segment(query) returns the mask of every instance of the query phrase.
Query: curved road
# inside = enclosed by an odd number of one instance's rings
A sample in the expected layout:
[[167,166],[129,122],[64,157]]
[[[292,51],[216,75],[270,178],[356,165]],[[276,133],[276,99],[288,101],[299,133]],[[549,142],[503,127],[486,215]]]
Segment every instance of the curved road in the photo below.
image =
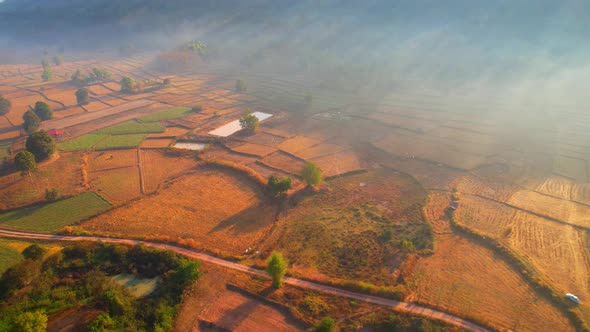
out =
[[[289,285],[312,290],[388,307],[396,311],[426,317],[466,329],[471,331],[480,332],[489,331],[489,330],[476,324],[453,315],[411,303],[393,300],[354,292],[290,277],[286,277],[283,282]],[[248,267],[244,265],[222,259],[192,250],[172,245],[146,241],[92,236],[68,236],[25,232],[0,229],[0,237],[46,240],[47,241],[89,241],[132,245],[143,244],[149,247],[174,251],[180,255],[218,265],[227,268],[267,278],[269,277],[264,271]]]

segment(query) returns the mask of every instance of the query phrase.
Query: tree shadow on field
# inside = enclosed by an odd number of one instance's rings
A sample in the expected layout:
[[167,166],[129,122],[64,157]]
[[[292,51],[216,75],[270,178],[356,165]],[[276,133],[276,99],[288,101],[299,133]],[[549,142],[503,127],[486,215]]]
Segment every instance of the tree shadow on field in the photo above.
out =
[[215,324],[222,327],[232,331],[234,330],[254,312],[262,303],[255,299],[247,298],[246,302],[243,303],[236,307],[231,310],[226,311],[221,318],[219,318]]
[[251,206],[248,208],[222,221],[207,234],[210,234],[232,227],[236,234],[254,232],[273,223],[277,212],[277,208],[274,204],[259,203],[261,204]]

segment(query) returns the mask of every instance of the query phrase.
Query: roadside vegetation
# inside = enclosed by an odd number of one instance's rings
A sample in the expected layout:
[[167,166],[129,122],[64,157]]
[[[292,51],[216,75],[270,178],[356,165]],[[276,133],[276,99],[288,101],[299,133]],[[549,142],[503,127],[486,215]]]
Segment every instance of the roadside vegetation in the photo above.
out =
[[[81,315],[87,318],[74,324],[77,329],[91,331],[168,331],[172,330],[177,308],[182,299],[184,289],[197,281],[200,275],[199,263],[181,257],[171,252],[151,249],[139,245],[131,248],[118,245],[87,243],[81,243],[67,246],[60,251],[43,260],[43,255],[27,255],[24,260],[6,270],[0,279],[0,309],[3,313],[0,317],[0,331],[44,331],[53,324],[59,324],[59,320]],[[156,288],[144,296],[135,296],[130,288],[121,283],[121,274],[138,278],[158,280]]]

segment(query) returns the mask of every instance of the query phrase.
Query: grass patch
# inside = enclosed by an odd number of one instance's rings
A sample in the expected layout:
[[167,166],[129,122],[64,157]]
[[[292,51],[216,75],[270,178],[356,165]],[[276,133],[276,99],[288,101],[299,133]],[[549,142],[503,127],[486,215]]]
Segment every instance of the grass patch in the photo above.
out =
[[131,148],[136,147],[142,142],[145,137],[145,134],[130,134],[126,135],[118,135],[110,136],[103,140],[98,143],[95,147],[96,150],[103,150],[125,148]]
[[164,132],[164,128],[158,123],[154,122],[138,122],[134,120],[124,122],[116,125],[99,130],[94,133],[98,134],[102,134],[121,135],[132,134],[155,133],[159,133]]
[[93,146],[106,137],[106,134],[94,134],[90,133],[92,134],[87,134],[73,139],[62,143],[58,145],[59,150],[66,151],[82,150],[91,149]]
[[0,141],[0,161],[4,159],[5,158],[9,157],[10,153],[10,149],[13,143],[13,141],[11,140],[3,140],[5,141]]
[[8,268],[14,265],[23,259],[23,258],[19,251],[3,243],[0,243],[0,274],[4,273]]
[[62,227],[70,225],[81,220],[108,210],[112,205],[100,196],[92,192],[88,192],[80,195],[41,206],[36,206],[28,207],[0,214],[0,225],[7,228],[45,232],[54,232],[60,230]]
[[131,274],[119,274],[112,277],[113,280],[120,285],[127,287],[132,294],[136,297],[142,297],[150,294],[155,291],[158,285],[159,279],[158,277],[150,278],[140,278],[139,276]]
[[146,123],[156,122],[166,120],[174,119],[184,117],[189,115],[193,113],[192,108],[184,107],[176,107],[178,108],[173,108],[165,111],[159,112],[138,118],[139,121]]

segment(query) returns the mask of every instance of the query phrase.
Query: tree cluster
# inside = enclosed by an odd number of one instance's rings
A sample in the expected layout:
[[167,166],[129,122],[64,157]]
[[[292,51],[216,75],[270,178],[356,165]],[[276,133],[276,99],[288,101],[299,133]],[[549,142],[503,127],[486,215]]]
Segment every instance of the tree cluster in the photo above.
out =
[[53,118],[53,111],[50,106],[46,103],[41,101],[36,102],[34,107],[29,107],[29,110],[23,114],[23,127],[28,134],[32,133],[36,131],[39,127],[42,121],[48,120]]
[[88,89],[84,88],[79,88],[75,93],[76,98],[78,106],[79,105],[85,105],[89,103],[89,93]]
[[[184,290],[198,280],[200,275],[198,262],[186,259],[171,252],[152,249],[141,246],[129,247],[118,245],[87,243],[79,243],[65,248],[45,259],[46,251],[37,245],[32,245],[23,251],[24,261],[9,268],[0,278],[0,306],[3,313],[0,317],[0,329],[10,331],[46,331],[48,314],[70,308],[72,304],[82,303],[101,312],[88,326],[87,331],[168,331],[172,329],[176,312]],[[112,277],[121,273],[132,274],[140,278],[158,278],[158,288],[148,296],[139,298],[134,296],[129,289],[113,281]]]
[[11,109],[12,105],[10,101],[1,95],[0,96],[0,115],[4,115],[8,113]]
[[171,84],[171,79],[165,79],[161,81],[157,80],[151,80],[137,81],[130,77],[126,76],[121,79],[120,84],[121,88],[121,92],[129,94],[133,94],[150,92],[158,90],[166,87]]
[[36,163],[37,162],[44,160],[52,156],[56,149],[56,145],[54,139],[44,131],[40,131],[31,134],[27,139],[25,143],[26,150],[34,155]]
[[79,69],[71,75],[71,81],[74,85],[83,86],[99,82],[110,81],[112,78],[111,74],[107,70],[102,68],[94,67],[84,75],[80,69]]

